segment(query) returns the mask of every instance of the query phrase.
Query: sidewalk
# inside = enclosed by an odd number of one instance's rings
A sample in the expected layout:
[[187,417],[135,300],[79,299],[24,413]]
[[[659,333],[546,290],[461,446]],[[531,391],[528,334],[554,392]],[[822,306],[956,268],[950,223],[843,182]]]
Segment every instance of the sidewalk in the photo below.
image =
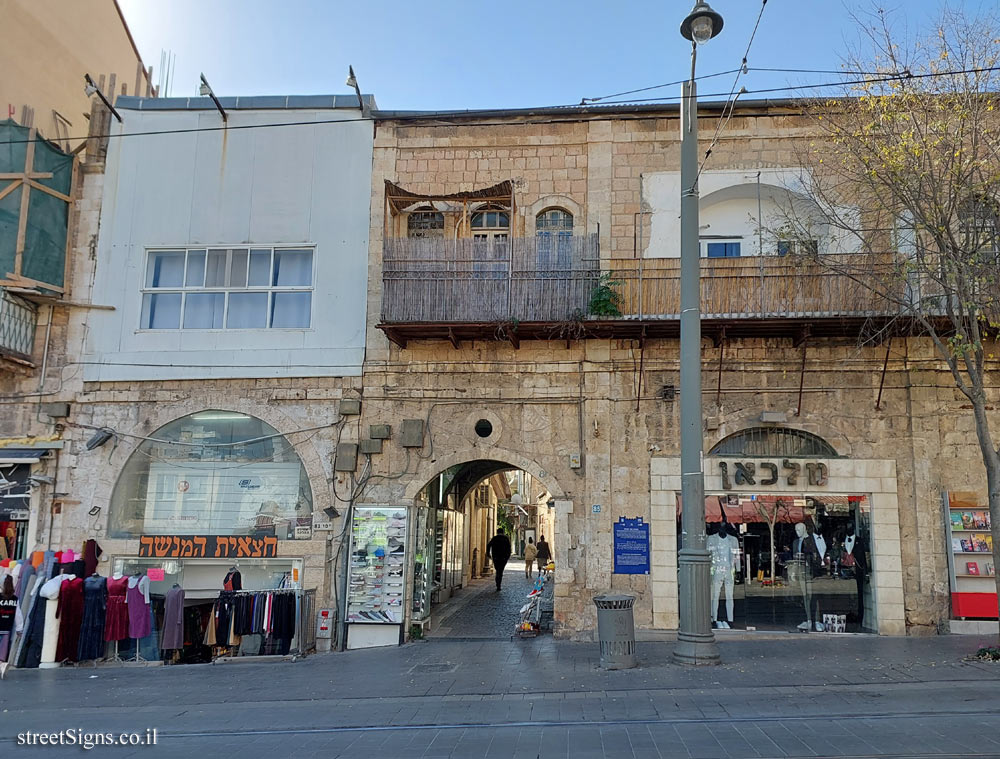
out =
[[722,665],[697,670],[670,664],[671,642],[639,643],[640,668],[606,673],[597,667],[597,644],[563,642],[544,636],[533,639],[462,641],[438,639],[389,648],[315,656],[299,663],[182,666],[141,669],[69,669],[11,672],[0,688],[0,753],[19,731],[70,729],[122,731],[155,727],[161,732],[157,756],[187,756],[209,748],[214,756],[416,757],[563,757],[567,759],[692,757],[907,756],[1000,756],[1000,669],[993,663],[962,660],[981,642],[964,636],[902,639],[842,636],[790,636],[785,640],[721,640]]

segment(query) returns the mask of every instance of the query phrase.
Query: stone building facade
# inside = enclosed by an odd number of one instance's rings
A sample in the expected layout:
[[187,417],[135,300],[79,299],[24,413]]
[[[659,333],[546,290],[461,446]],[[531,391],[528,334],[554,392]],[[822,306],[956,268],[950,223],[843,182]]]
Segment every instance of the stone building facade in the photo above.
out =
[[[676,628],[679,485],[676,196],[679,152],[678,113],[668,106],[452,114],[375,112],[370,176],[348,188],[367,239],[341,257],[358,276],[350,298],[325,281],[315,297],[352,302],[357,330],[335,315],[321,322],[291,360],[278,355],[282,346],[251,341],[184,344],[121,327],[121,319],[142,318],[138,292],[115,297],[114,262],[125,248],[140,257],[159,247],[304,243],[307,237],[241,234],[119,240],[114,224],[133,218],[106,185],[121,154],[82,170],[72,249],[72,308],[54,309],[45,374],[5,375],[2,426],[8,445],[48,444],[54,455],[32,470],[52,479],[32,489],[31,546],[44,551],[96,538],[112,561],[138,562],[144,537],[115,528],[116,488],[158,435],[180,420],[215,413],[251,418],[277,433],[300,464],[310,493],[299,519],[310,518],[310,530],[278,539],[274,559],[293,563],[317,607],[343,608],[351,509],[388,508],[416,524],[434,502],[457,514],[476,485],[493,481],[488,510],[469,505],[470,536],[455,556],[461,581],[474,577],[500,504],[498,472],[521,469],[548,492],[534,514],[555,552],[555,632],[560,636],[589,637],[596,626],[592,596],[607,589],[634,593],[638,627]],[[705,287],[703,359],[706,493],[740,531],[740,577],[748,627],[781,628],[803,610],[795,595],[777,596],[765,552],[767,508],[790,543],[794,521],[825,529],[830,543],[847,543],[841,530],[854,521],[868,544],[868,572],[856,588],[865,616],[853,628],[885,634],[929,634],[949,628],[948,540],[941,494],[950,491],[986,492],[971,415],[926,340],[906,335],[874,340],[860,294],[835,281],[794,271],[763,231],[763,215],[793,191],[807,126],[791,104],[742,104],[721,133],[701,182]],[[649,572],[616,572],[615,525],[639,518],[649,529]],[[420,562],[405,565],[406,609],[390,643],[411,633]],[[834,586],[846,596],[856,586],[832,565],[809,587]],[[348,343],[357,369],[345,371],[336,354],[309,354]],[[166,103],[156,108],[182,119],[211,105]],[[407,529],[406,554],[427,557],[417,529]],[[47,417],[38,402],[70,404],[69,417]],[[713,134],[720,111],[706,105],[701,134]],[[87,444],[101,428],[114,431],[113,440],[88,451]],[[155,534],[182,536],[199,532],[180,522]],[[231,136],[229,161],[251,160]],[[275,147],[283,161],[296,153],[287,142]],[[594,302],[617,292],[615,310]],[[737,464],[756,475],[736,480]],[[246,167],[232,166],[237,186]],[[169,160],[152,168],[169,175]]]
[[[478,459],[499,460],[543,480],[555,499],[556,623],[561,635],[589,635],[596,622],[592,596],[607,589],[635,592],[637,625],[667,629],[677,626],[677,504],[679,481],[677,311],[657,300],[657,288],[677,287],[664,272],[676,261],[676,209],[664,188],[678,188],[679,116],[673,107],[464,113],[380,113],[375,147],[371,207],[368,338],[363,391],[365,421],[388,423],[417,418],[425,424],[423,447],[416,451],[389,444],[374,471],[393,477],[379,486],[377,499],[406,503],[440,472]],[[792,275],[763,234],[726,234],[760,212],[762,204],[778,203],[802,169],[802,146],[809,127],[791,104],[744,104],[723,129],[701,182],[703,245],[736,243],[755,256],[738,263],[750,268],[712,274],[744,282],[702,296],[706,322],[703,352],[705,451],[746,429],[812,432],[835,450],[822,486],[741,487],[746,491],[782,490],[806,498],[822,490],[864,505],[874,573],[859,590],[870,605],[865,629],[886,634],[923,634],[946,630],[949,616],[948,543],[942,508],[943,491],[986,491],[971,415],[927,342],[914,336],[875,341],[841,283],[823,283],[819,293],[773,295],[772,282]],[[516,263],[518,238],[531,241],[549,208],[572,216],[572,237],[597,239],[601,272],[609,272],[625,295],[622,318],[542,315],[514,297],[489,315],[473,303],[481,279],[531,277]],[[622,518],[640,518],[652,526],[650,575],[614,572],[613,527]],[[498,224],[490,209],[510,213],[506,233],[515,241],[510,269],[466,261],[462,241]],[[706,458],[707,493],[725,493],[716,457]],[[769,310],[748,307],[759,282],[775,301]],[[702,111],[701,135],[713,135],[720,113],[709,106]],[[490,421],[490,435],[476,433],[478,420]],[[427,235],[428,217],[440,231]],[[543,301],[556,291],[535,290]],[[409,216],[421,219],[414,235]],[[406,312],[400,302],[422,304]],[[637,284],[645,266],[647,285]]]

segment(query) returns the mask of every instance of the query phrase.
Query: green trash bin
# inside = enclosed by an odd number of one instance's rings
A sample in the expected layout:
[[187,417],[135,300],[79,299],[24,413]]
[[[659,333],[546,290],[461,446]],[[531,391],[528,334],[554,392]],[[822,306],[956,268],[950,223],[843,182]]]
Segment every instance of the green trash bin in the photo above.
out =
[[635,596],[625,594],[610,593],[597,596],[593,598],[597,611],[598,633],[600,648],[600,663],[603,668],[612,670],[632,668],[636,666],[634,617],[633,612]]

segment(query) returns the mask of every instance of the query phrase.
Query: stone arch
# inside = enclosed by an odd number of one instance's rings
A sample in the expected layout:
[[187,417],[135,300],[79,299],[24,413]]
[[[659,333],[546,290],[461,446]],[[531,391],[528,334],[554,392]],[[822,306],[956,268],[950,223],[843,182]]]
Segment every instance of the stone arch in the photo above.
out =
[[[284,434],[312,424],[303,425],[274,407],[246,398],[238,398],[227,394],[224,402],[213,403],[214,398],[208,398],[194,409],[189,405],[155,404],[142,421],[121,432],[130,435],[150,437],[157,430],[171,422],[202,411],[215,410],[245,414],[258,418]],[[313,511],[319,511],[331,505],[331,496],[329,478],[322,457],[316,447],[314,438],[297,442],[293,438],[290,442],[299,457],[306,471],[312,493]],[[93,492],[92,502],[103,507],[105,513],[101,518],[110,518],[110,506],[113,490],[127,462],[144,440],[132,437],[119,437],[115,448],[108,458],[108,465],[114,477],[99,481]]]
[[550,194],[540,198],[525,208],[525,236],[534,236],[536,232],[536,218],[540,212],[553,208],[560,208],[570,213],[573,217],[573,236],[584,235],[586,231],[586,221],[583,216],[583,207],[568,196],[557,194]]
[[[784,426],[756,426],[742,429],[720,439],[709,451],[707,455],[714,456],[733,456],[737,455],[770,457],[774,456],[831,458],[839,456],[838,452],[828,441],[812,432]],[[750,451],[734,449],[749,447]],[[781,450],[767,450],[773,448]]]
[[544,484],[554,499],[559,500],[565,499],[564,491],[558,482],[555,474],[542,468],[535,461],[509,450],[492,447],[479,456],[465,452],[456,453],[449,456],[440,458],[423,466],[418,474],[411,478],[404,494],[404,501],[409,502],[415,499],[431,479],[444,470],[479,459],[499,460],[511,465],[512,468],[524,470]]
[[[850,440],[838,431],[828,425],[803,421],[782,423],[779,428],[803,433],[814,436],[827,444],[834,449],[838,458],[851,458],[854,454],[853,446]],[[716,455],[710,453],[716,446],[725,440],[749,429],[762,427],[758,413],[722,424],[716,432],[716,438],[711,444],[706,446],[706,455]]]

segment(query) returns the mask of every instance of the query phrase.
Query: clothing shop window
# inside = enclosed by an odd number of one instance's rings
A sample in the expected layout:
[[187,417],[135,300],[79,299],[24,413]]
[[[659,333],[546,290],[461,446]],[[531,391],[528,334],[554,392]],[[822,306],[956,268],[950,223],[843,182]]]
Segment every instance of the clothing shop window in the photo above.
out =
[[536,216],[537,257],[539,269],[568,269],[572,263],[573,215],[560,208],[551,208],[543,211]]
[[307,474],[292,444],[272,427],[254,416],[212,409],[183,417],[160,428],[141,443],[123,468],[112,494],[109,532],[112,537],[130,537],[140,535],[242,535],[286,539],[311,538],[312,496]]
[[710,450],[708,456],[784,457],[810,457],[833,458],[838,455],[833,447],[820,437],[802,430],[769,427],[746,429],[729,436],[720,441]]
[[0,559],[23,559],[27,552],[26,544],[30,510],[30,487],[29,482],[30,464],[0,464]]
[[877,626],[870,501],[865,494],[781,493],[729,492],[705,496],[706,544],[710,558],[710,610],[713,627],[764,630],[836,632],[876,632]]
[[148,252],[142,298],[140,329],[301,329],[311,327],[314,250],[307,248],[235,248],[227,249],[154,250]]

